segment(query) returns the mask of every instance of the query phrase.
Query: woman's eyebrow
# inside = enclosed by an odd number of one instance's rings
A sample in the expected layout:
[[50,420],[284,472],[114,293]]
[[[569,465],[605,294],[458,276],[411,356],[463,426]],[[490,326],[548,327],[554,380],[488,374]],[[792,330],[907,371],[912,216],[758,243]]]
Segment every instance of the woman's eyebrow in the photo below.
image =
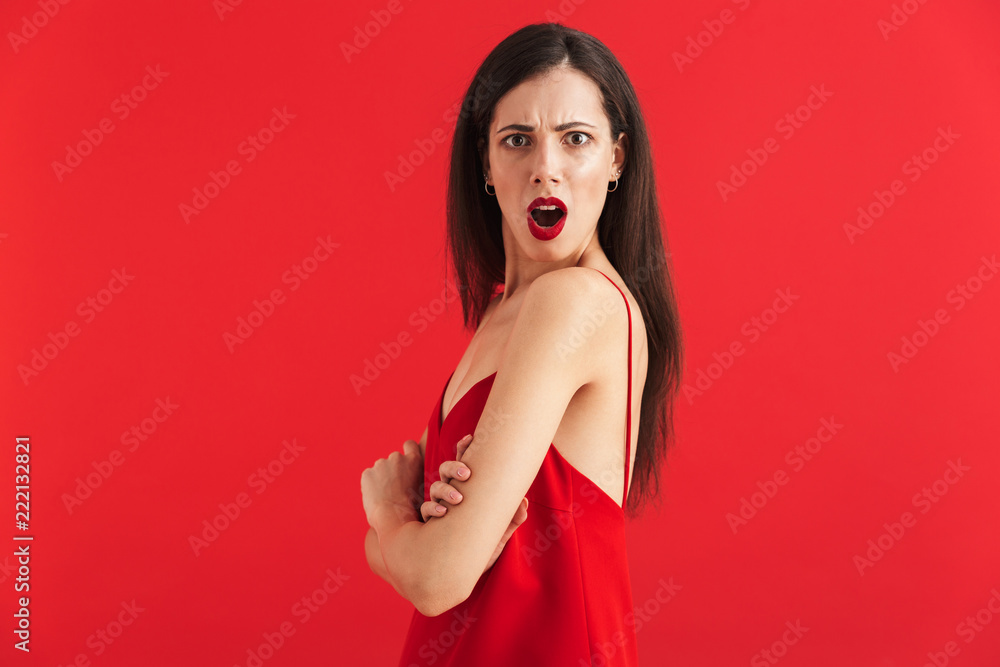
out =
[[[532,132],[536,129],[531,125],[511,124],[500,129],[495,133],[498,134],[508,130],[515,130],[523,132]],[[576,121],[572,121],[560,125],[554,128],[554,131],[559,132],[578,126],[582,126],[594,129],[598,129],[596,127],[587,123]]]

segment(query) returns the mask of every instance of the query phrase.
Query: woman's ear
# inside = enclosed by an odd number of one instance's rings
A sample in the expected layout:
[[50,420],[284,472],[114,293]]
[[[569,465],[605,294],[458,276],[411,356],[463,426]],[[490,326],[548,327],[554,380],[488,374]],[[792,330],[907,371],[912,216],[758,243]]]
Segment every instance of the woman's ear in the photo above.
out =
[[628,136],[622,131],[613,149],[614,161],[612,165],[612,171],[621,174],[627,160],[628,144]]

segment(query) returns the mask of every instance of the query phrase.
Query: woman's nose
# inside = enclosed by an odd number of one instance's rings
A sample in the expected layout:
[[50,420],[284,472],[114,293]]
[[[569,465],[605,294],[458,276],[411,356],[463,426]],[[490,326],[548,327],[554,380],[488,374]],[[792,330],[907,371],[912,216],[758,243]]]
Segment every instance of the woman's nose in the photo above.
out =
[[540,140],[535,149],[533,157],[532,176],[532,181],[558,181],[561,177],[561,156],[558,150],[557,139],[547,138]]

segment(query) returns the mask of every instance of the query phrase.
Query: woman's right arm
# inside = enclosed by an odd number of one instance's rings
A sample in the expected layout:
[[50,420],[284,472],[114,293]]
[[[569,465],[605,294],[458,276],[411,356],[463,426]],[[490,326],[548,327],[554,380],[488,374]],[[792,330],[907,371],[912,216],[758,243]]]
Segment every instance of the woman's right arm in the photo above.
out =
[[[443,503],[456,504],[462,500],[443,501],[444,496],[455,489],[447,483],[452,479],[467,478],[469,470],[460,460],[471,442],[464,439],[458,443],[456,460],[443,463],[440,468],[441,479],[430,487],[431,500],[420,505],[421,520],[426,523],[432,518],[442,516],[448,509]],[[370,525],[365,538],[365,553],[370,569],[389,584],[405,599],[409,599],[402,589],[392,579],[385,565],[377,531]],[[527,517],[528,499],[524,497],[492,556],[485,567],[484,572],[490,569],[502,552],[508,540],[516,529]],[[419,443],[422,456],[425,455],[427,431],[426,429]],[[467,470],[464,474],[458,475],[461,469]],[[409,600],[415,605],[415,601]]]

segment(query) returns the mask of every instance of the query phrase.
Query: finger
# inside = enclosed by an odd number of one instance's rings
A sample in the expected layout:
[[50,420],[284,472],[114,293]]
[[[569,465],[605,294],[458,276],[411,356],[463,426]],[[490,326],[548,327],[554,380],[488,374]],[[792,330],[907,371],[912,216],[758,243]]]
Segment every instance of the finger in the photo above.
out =
[[436,518],[444,515],[448,508],[433,501],[428,501],[421,504],[420,510],[423,521],[425,522],[430,518]]
[[462,496],[453,486],[441,481],[436,481],[431,484],[430,496],[432,500],[450,502],[448,503],[456,504],[461,501]]
[[505,545],[506,543],[515,531],[527,517],[527,506],[528,502],[525,497],[520,504],[511,522],[505,531],[499,543],[501,545]]
[[528,500],[525,496],[519,506],[517,511],[516,511],[511,523],[515,528],[522,523],[527,518]]
[[404,442],[403,447],[403,455],[420,454],[419,444],[415,440],[409,439]]
[[474,436],[471,434],[464,436],[464,438],[458,442],[456,452],[456,460],[460,460],[470,445]]
[[457,461],[445,461],[439,467],[440,479],[450,482],[453,479],[464,481],[468,480],[472,472],[467,465]]

